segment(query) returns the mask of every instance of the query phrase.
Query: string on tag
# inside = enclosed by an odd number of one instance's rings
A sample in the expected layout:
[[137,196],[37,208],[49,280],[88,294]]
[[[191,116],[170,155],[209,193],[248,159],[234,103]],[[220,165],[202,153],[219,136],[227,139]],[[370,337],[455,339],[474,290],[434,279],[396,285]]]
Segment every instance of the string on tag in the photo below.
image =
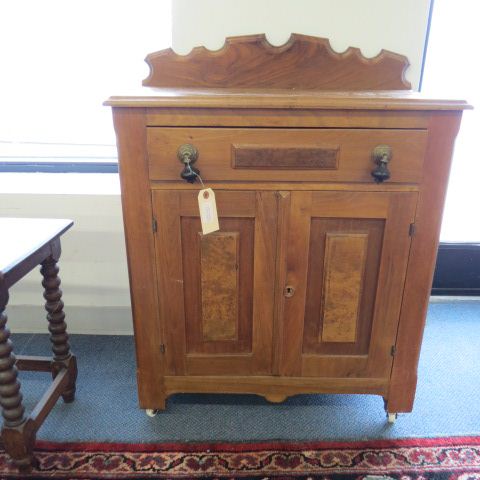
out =
[[199,179],[203,189],[205,189],[205,185],[201,177],[198,173],[193,170],[190,164],[190,163],[187,164],[189,172],[190,173],[194,175]]

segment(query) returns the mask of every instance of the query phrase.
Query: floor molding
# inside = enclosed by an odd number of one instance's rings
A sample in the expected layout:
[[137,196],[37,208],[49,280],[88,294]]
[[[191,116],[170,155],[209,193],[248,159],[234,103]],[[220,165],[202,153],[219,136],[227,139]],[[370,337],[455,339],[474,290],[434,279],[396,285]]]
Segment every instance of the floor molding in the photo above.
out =
[[432,295],[463,296],[480,296],[480,243],[441,243],[439,247],[432,289]]

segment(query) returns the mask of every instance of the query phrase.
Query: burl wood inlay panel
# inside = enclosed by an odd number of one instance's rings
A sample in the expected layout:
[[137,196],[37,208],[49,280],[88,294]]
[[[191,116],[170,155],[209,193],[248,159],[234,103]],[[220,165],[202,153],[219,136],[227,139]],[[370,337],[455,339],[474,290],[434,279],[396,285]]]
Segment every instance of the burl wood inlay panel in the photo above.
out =
[[338,169],[338,146],[328,147],[307,147],[297,146],[285,147],[265,146],[243,145],[232,145],[232,163],[233,168],[245,168],[306,169]]
[[[344,218],[325,218],[313,217],[311,224],[310,253],[309,258],[305,313],[303,353],[317,355],[367,355],[370,347],[371,331],[377,287],[385,224],[384,219]],[[361,297],[359,301],[355,343],[351,342],[336,342],[322,341],[324,298],[326,276],[324,271],[328,264],[325,257],[327,250],[327,239],[329,235],[368,235],[368,242],[366,246],[365,269],[362,280]]]
[[368,240],[367,234],[335,234],[327,233],[325,258],[324,279],[323,325],[320,341],[327,342],[356,342],[358,317]]
[[237,340],[238,308],[238,253],[239,249],[238,232],[221,232],[207,235],[200,234],[201,258],[201,287],[202,321],[203,337],[205,341]]
[[[250,353],[252,349],[253,315],[253,294],[254,267],[253,262],[255,222],[255,218],[233,218],[219,217],[221,232],[215,232],[204,237],[206,238],[225,233],[229,234],[233,233],[237,234],[238,255],[237,291],[235,295],[238,299],[237,312],[236,338],[223,340],[217,336],[215,340],[205,338],[205,328],[210,329],[208,325],[209,321],[204,322],[203,299],[205,295],[202,291],[202,263],[201,226],[199,217],[184,216],[181,220],[181,232],[184,294],[186,355],[215,355]],[[232,262],[215,258],[215,262],[222,266],[219,273],[225,276],[225,271]],[[225,212],[225,199],[218,190],[217,207]],[[235,195],[226,197],[231,204],[239,201]],[[197,197],[196,193],[186,192],[185,197]],[[184,213],[189,213],[188,205]]]

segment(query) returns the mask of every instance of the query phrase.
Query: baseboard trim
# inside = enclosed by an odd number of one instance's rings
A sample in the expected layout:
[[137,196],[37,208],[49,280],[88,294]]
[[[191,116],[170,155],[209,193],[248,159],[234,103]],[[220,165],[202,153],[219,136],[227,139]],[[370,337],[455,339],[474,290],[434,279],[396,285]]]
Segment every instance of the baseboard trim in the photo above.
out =
[[432,290],[432,295],[439,296],[480,296],[480,243],[441,243],[438,252]]

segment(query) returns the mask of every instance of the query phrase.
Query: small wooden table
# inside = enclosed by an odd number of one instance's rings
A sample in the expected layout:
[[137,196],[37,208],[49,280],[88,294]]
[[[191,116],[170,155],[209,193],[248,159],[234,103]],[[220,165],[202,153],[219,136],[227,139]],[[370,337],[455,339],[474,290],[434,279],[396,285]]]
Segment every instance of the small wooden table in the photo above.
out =
[[[0,315],[0,403],[4,420],[1,437],[4,448],[20,470],[29,471],[36,462],[33,452],[37,432],[60,396],[68,403],[74,400],[77,371],[76,360],[70,349],[66,327],[57,263],[61,252],[60,236],[74,224],[71,220],[53,219],[0,218]],[[45,306],[52,345],[53,357],[14,356],[9,330],[6,326],[8,316],[4,313],[9,297],[9,288],[37,266],[41,264],[42,283],[44,290]],[[30,414],[26,416],[20,391],[20,383],[17,378],[17,370],[43,371],[52,372],[53,382]]]

